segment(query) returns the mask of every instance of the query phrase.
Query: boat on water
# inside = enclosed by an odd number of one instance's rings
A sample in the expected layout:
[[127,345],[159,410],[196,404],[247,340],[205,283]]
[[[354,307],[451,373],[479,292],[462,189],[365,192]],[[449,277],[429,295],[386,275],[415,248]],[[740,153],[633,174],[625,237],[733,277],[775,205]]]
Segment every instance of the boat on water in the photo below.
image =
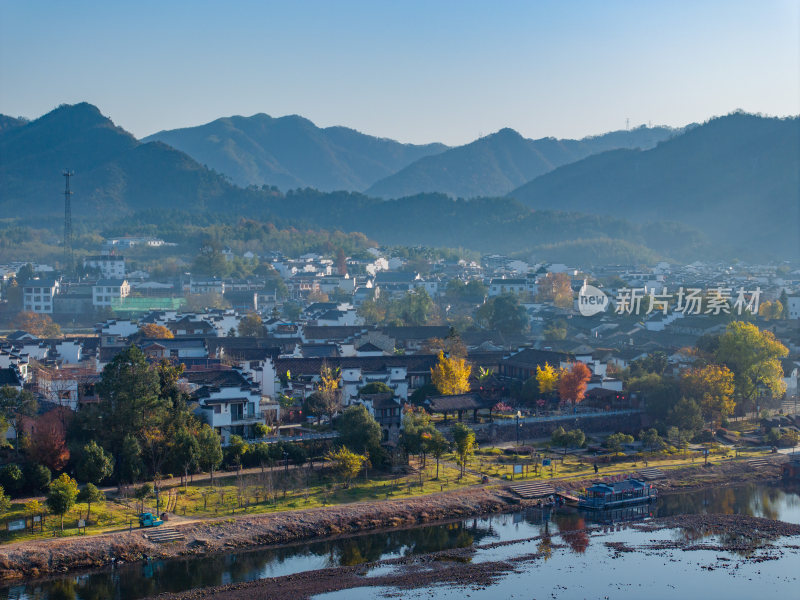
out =
[[635,504],[651,502],[657,498],[657,490],[651,483],[632,478],[620,481],[608,483],[598,482],[587,488],[586,493],[578,495],[578,507],[593,510],[603,510]]

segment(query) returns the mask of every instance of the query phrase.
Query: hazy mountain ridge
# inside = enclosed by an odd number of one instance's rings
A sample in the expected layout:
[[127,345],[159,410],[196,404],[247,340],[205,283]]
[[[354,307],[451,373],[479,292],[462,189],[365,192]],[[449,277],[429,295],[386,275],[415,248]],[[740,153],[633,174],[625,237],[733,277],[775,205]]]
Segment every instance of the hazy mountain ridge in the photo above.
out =
[[596,153],[617,148],[652,147],[659,142],[682,132],[686,128],[648,127],[643,126],[629,131],[617,131],[576,140],[545,138],[534,140],[525,138],[513,129],[506,128],[465,145],[450,149],[439,154],[422,158],[400,171],[376,183],[366,190],[367,194],[387,198],[395,198],[427,192],[442,192],[454,197],[465,198],[502,195],[531,180],[562,165],[576,161]]
[[[63,168],[75,170],[73,213],[96,230],[121,217],[150,210],[152,215],[174,211],[206,216],[213,222],[250,218],[275,223],[363,233],[381,243],[463,247],[485,252],[528,253],[551,260],[633,262],[664,256],[692,260],[707,257],[785,256],[791,243],[797,241],[797,120],[766,119],[747,115],[711,121],[650,150],[613,150],[559,168],[516,191],[515,198],[485,197],[469,201],[455,200],[444,194],[421,194],[389,201],[357,193],[298,189],[284,194],[268,190],[237,187],[216,171],[207,169],[186,154],[160,142],[142,143],[104,117],[96,107],[85,104],[61,107],[36,120],[0,131],[0,209],[4,216],[34,225],[48,218],[57,224],[63,212]],[[688,201],[667,203],[648,201],[660,192],[689,186],[699,189]],[[509,129],[496,134],[509,139],[504,148],[526,146],[526,140]],[[702,202],[703,197],[731,199],[722,210],[718,202],[712,210]],[[572,192],[589,188],[591,192],[587,199]],[[642,195],[641,186],[652,193]]]
[[594,155],[541,176],[508,194],[536,209],[555,209],[613,216],[643,222],[668,218],[704,230],[712,242],[740,243],[744,257],[748,246],[763,245],[791,256],[799,256],[798,235],[800,226],[800,118],[766,118],[742,112],[715,119],[647,150],[618,150]]
[[319,128],[309,120],[296,115],[274,118],[262,113],[248,117],[235,116],[222,118],[200,126],[159,132],[147,137],[143,141],[162,141],[188,154],[200,162],[228,176],[238,185],[274,185],[284,190],[311,186],[324,191],[341,190],[363,190],[371,184],[424,156],[440,152],[448,148],[441,144],[413,145],[367,135],[345,127]]
[[75,215],[101,215],[107,211],[113,216],[152,206],[194,206],[198,209],[208,208],[224,196],[231,202],[245,192],[231,185],[220,175],[204,168],[187,155],[159,142],[142,143],[124,129],[116,126],[95,107],[86,102],[74,105],[63,105],[36,120],[0,132],[0,185],[4,191],[0,205],[6,215],[23,216],[57,214],[63,210],[63,179],[59,176],[65,168],[75,172],[73,211]]

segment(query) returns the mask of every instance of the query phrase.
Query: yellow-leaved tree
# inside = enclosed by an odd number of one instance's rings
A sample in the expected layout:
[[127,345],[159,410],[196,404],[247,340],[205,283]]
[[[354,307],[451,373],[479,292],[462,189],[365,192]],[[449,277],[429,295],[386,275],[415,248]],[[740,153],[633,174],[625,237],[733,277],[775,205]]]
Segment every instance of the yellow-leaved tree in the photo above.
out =
[[681,375],[681,391],[683,395],[696,401],[701,408],[704,418],[714,426],[724,417],[731,415],[735,408],[734,389],[734,373],[724,365],[711,364],[703,367],[689,369]]
[[538,383],[540,395],[545,395],[553,393],[557,389],[559,380],[560,370],[554,368],[548,363],[546,361],[544,367],[537,365],[537,370],[536,379]]
[[439,352],[437,364],[431,368],[431,375],[433,383],[441,395],[454,395],[468,392],[470,388],[469,379],[471,372],[471,365],[463,358],[445,356],[443,352]]
[[317,388],[319,394],[322,402],[322,412],[328,416],[331,420],[341,407],[341,395],[339,387],[341,377],[339,368],[334,369],[329,366],[327,362],[323,362],[320,372],[320,379]]

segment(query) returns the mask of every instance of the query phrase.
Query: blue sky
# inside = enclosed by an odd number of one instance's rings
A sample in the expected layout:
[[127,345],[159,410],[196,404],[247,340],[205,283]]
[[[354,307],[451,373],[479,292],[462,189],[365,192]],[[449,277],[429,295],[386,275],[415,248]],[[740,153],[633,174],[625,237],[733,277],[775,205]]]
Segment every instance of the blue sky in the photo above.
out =
[[413,142],[463,143],[508,126],[528,137],[580,137],[644,123],[680,125],[741,109],[773,115],[797,114],[800,103],[800,4],[796,0],[594,1],[383,1],[164,1],[106,2],[0,0],[0,113],[35,118],[62,103],[90,101],[121,126],[141,137],[160,130],[201,124],[222,116],[263,112],[273,115],[302,114],[321,126],[344,125],[372,134]]

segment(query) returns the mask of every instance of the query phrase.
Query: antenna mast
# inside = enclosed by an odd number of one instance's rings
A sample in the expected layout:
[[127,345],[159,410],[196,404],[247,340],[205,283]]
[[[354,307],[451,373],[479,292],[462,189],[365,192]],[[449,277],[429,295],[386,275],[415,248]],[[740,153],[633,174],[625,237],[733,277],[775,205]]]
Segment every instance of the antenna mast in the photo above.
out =
[[74,261],[72,239],[71,199],[72,193],[70,189],[70,177],[74,175],[74,171],[64,170],[63,175],[65,178],[65,192],[64,190],[65,202],[64,207],[65,211],[64,222],[64,255],[65,269],[71,275],[74,267],[73,263]]

